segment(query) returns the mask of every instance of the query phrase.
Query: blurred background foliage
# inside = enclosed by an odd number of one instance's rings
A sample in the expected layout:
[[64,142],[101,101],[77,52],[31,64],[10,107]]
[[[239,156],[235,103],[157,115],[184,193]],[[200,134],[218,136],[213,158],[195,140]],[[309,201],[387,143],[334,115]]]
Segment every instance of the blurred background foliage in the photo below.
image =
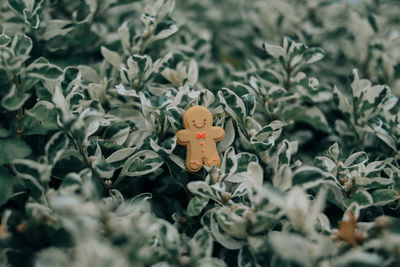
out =
[[[398,98],[400,94],[400,2],[393,0],[303,0],[297,1],[195,0],[0,0],[0,263],[7,266],[369,266],[397,266],[400,262],[400,123]],[[221,168],[204,168],[196,173],[187,172],[184,165],[185,148],[176,144],[175,132],[183,128],[182,115],[191,105],[203,105],[212,111],[214,124],[225,128],[226,136],[217,146],[222,159]]]

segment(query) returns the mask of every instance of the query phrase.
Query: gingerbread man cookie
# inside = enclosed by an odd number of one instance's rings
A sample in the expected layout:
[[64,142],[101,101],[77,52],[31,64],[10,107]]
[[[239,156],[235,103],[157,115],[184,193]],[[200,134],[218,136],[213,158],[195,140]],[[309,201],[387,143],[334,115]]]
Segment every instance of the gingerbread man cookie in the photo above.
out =
[[216,146],[216,141],[221,141],[224,137],[225,133],[224,129],[218,126],[212,126],[213,119],[211,113],[207,108],[200,106],[193,106],[186,111],[183,117],[184,130],[181,130],[176,133],[178,144],[183,145],[187,147],[186,158],[186,166],[188,170],[195,172],[201,169],[203,163],[210,168],[213,165],[219,168],[221,161]]

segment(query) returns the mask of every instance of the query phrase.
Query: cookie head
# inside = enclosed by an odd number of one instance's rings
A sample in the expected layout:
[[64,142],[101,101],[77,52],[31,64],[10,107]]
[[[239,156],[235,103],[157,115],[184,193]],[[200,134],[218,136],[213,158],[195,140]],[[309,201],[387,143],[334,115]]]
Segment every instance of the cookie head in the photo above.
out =
[[186,111],[183,118],[184,122],[185,128],[190,129],[202,129],[207,126],[210,127],[212,126],[212,122],[213,120],[211,112],[206,108],[201,106],[193,106]]

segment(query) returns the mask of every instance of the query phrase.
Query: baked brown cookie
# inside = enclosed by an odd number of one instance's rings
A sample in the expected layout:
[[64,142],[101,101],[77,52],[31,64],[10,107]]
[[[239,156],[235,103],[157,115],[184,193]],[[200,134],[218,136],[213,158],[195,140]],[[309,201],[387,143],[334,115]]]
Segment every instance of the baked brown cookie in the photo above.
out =
[[186,158],[186,166],[189,171],[195,172],[201,169],[203,164],[209,167],[214,166],[219,167],[221,162],[216,146],[216,142],[222,140],[224,137],[225,133],[224,129],[218,126],[212,126],[213,119],[211,113],[207,108],[200,106],[193,106],[186,111],[183,117],[184,130],[181,130],[176,133],[178,144],[183,145],[187,147]]

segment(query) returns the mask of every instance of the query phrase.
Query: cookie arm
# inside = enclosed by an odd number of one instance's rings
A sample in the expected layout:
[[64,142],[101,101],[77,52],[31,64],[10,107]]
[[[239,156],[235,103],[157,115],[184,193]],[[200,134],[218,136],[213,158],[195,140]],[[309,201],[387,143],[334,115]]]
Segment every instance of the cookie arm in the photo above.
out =
[[211,128],[211,131],[212,137],[215,141],[219,141],[223,139],[225,134],[225,132],[223,128],[218,126],[215,126]]
[[189,141],[190,131],[188,130],[179,130],[176,134],[178,144],[187,144]]

